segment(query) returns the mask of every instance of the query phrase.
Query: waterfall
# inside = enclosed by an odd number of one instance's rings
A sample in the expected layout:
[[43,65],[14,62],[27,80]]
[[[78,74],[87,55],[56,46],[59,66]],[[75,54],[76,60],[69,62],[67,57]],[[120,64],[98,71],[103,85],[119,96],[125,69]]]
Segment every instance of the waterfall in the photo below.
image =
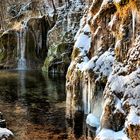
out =
[[18,59],[18,70],[26,70],[27,69],[25,55],[26,40],[25,35],[26,37],[26,27],[28,26],[23,26],[20,30],[19,34],[18,35],[18,43],[17,47]]

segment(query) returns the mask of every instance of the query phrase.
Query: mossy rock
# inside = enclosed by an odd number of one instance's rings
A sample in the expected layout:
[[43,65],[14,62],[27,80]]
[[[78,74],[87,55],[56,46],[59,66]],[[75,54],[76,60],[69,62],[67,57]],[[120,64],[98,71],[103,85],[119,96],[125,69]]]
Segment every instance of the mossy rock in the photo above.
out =
[[10,31],[6,33],[1,36],[1,42],[4,48],[7,49],[14,49],[17,45],[17,39],[16,32],[12,31]]
[[53,62],[54,58],[53,56],[49,56],[51,57],[47,57],[44,63],[44,66],[42,67],[42,71],[49,72],[48,69],[49,71],[49,67],[52,62]]
[[53,46],[55,45],[50,46],[48,51],[48,55],[46,59],[43,67],[42,70],[48,72],[54,71],[58,73],[64,73],[66,72],[68,67],[70,63],[70,59],[71,51],[67,43],[62,43],[57,45]]
[[120,6],[120,7],[128,4],[130,0],[122,0],[120,1],[118,2],[120,3],[114,3],[118,6]]
[[80,53],[80,49],[78,48],[74,48],[74,49],[72,53],[72,60],[74,60]]
[[28,21],[27,25],[28,27],[28,31],[26,37],[26,51],[27,65],[30,65],[28,66],[32,68],[34,67],[38,67],[39,69],[41,65],[42,66],[45,59],[46,58],[48,49],[46,44],[47,34],[48,31],[50,27],[49,26],[45,16],[41,18],[32,18]]
[[29,30],[26,35],[26,55],[27,59],[35,59],[36,58],[35,47],[36,47],[35,44],[36,46],[34,38],[31,32]]
[[18,33],[14,30],[10,30],[2,34],[1,38],[0,39],[0,46],[1,50],[0,55],[0,61],[1,65],[8,67],[6,68],[16,67],[17,59],[16,61],[17,55],[17,37],[16,33]]
[[53,55],[59,57],[61,57],[61,54],[65,52],[67,49],[67,44],[65,43],[61,43],[59,44],[51,45],[49,48],[48,53],[49,57],[51,55],[52,56]]

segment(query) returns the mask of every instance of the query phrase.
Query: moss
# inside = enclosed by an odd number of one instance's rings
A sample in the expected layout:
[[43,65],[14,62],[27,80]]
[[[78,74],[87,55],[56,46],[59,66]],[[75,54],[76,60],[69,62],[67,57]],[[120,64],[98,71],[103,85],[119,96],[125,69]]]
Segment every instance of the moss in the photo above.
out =
[[60,43],[62,44],[59,44],[57,48],[57,52],[61,54],[65,52],[66,48],[66,44],[64,43]]
[[53,55],[58,56],[56,57],[61,57],[62,54],[67,50],[67,46],[66,45],[68,44],[64,43],[59,43],[61,44],[54,44],[50,46],[48,52],[48,56]]
[[72,60],[74,60],[80,53],[80,49],[78,48],[74,48],[74,49],[72,53]]
[[44,64],[43,68],[42,66],[42,71],[48,72],[49,71],[49,67],[51,63],[52,61],[53,63],[54,57],[52,56],[50,56],[46,58]]
[[1,63],[3,59],[4,61],[5,56],[3,52],[1,52],[0,55],[0,63]]
[[122,0],[116,5],[120,6],[124,6],[128,4],[130,0]]
[[68,44],[63,42],[62,43],[56,44],[55,43],[49,47],[48,54],[48,55],[44,63],[44,67],[43,65],[42,70],[48,72],[54,70],[59,73],[65,73],[70,63],[70,58],[71,50],[69,48]]
[[62,57],[62,61],[65,63],[70,63],[70,59],[68,55],[69,54],[64,54]]

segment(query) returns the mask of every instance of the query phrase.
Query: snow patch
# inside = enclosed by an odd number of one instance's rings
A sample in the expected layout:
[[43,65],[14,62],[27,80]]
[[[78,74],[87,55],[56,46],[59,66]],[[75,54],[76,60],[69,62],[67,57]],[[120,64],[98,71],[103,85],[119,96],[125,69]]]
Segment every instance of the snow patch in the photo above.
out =
[[120,0],[114,0],[115,3],[120,3],[122,1]]
[[6,128],[0,128],[0,135],[1,139],[3,136],[7,138],[11,135],[13,135],[13,133],[9,130]]
[[135,107],[133,105],[130,110],[130,113],[128,114],[126,124],[125,122],[125,127],[127,127],[131,125],[140,125],[140,115],[139,117],[136,113],[137,111]]
[[98,128],[100,124],[100,122],[99,118],[98,118],[91,113],[90,115],[89,113],[86,119],[86,123],[91,126],[94,127]]
[[88,53],[91,43],[91,38],[86,35],[83,33],[81,33],[78,38],[75,44],[76,49],[77,48],[80,48],[82,52],[87,51]]
[[112,130],[108,129],[102,129],[96,137],[97,139],[104,140],[130,140],[127,136],[123,130],[121,131],[116,132]]

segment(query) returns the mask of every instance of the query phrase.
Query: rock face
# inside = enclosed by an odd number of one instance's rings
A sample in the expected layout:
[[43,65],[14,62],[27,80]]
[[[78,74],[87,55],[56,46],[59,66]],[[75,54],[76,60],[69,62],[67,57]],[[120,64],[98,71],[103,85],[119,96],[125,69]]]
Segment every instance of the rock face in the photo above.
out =
[[[22,1],[14,3],[11,2],[11,5],[7,9],[7,13],[5,9],[5,18],[7,18],[9,22],[7,26],[2,25],[3,29],[7,32],[2,32],[1,37],[1,47],[3,51],[1,52],[2,58],[0,62],[2,68],[16,68],[20,69],[33,68],[42,68],[43,71],[49,72],[66,73],[68,67],[70,63],[71,57],[72,47],[74,43],[74,37],[78,29],[79,23],[84,11],[91,2],[91,0],[67,0],[69,1],[61,0],[57,1],[47,0],[34,0],[30,2],[26,0],[22,0]],[[12,31],[14,39],[7,37],[12,34]],[[7,6],[4,2],[2,6]],[[13,44],[11,41],[11,39],[15,42]],[[4,53],[8,51],[8,54]],[[11,50],[6,49],[10,48]],[[6,42],[11,42],[11,43]]]
[[48,47],[48,52],[47,57],[44,64],[43,69],[42,67],[43,71],[44,71],[56,73],[66,73],[66,72],[71,60],[70,59],[71,54],[72,50],[72,47],[74,43],[74,37],[78,29],[79,23],[84,11],[85,7],[79,2],[76,3],[74,0],[69,6],[69,7],[66,5],[57,9],[57,13],[58,15],[57,20],[55,25],[48,33],[47,44],[49,48]]
[[[18,62],[21,57],[22,57],[22,52],[27,62],[27,67],[30,68],[34,68],[41,67],[41,64],[43,64],[43,62],[46,56],[47,50],[46,40],[47,38],[47,33],[50,28],[49,24],[45,16],[44,16],[40,18],[34,18],[27,20],[29,21],[24,21],[21,23],[19,23],[19,27],[15,29],[10,29],[3,33],[0,38],[1,40],[1,58],[0,62],[1,64],[1,68],[17,68]],[[24,50],[25,49],[23,53],[23,46],[25,47]]]
[[36,3],[33,3],[25,1],[21,1],[20,3],[16,3],[8,7],[8,12],[9,16],[7,16],[9,21],[6,26],[5,31],[2,32],[0,38],[1,54],[0,65],[1,63],[1,68],[19,68],[19,66],[22,70],[22,64],[27,65],[26,67],[30,69],[31,68],[41,68],[45,59],[48,50],[46,40],[47,42],[47,34],[50,29],[54,26],[55,22],[54,15],[50,17],[48,14],[47,9],[42,9],[38,9],[42,4],[42,6],[46,4],[41,1],[38,4],[39,7],[36,7],[37,9],[33,9],[35,8],[32,6]]
[[52,20],[50,25],[47,17],[45,16],[44,16],[40,18],[32,18],[27,22],[27,26],[26,41],[26,49],[25,56],[27,60],[28,68],[41,67],[45,59],[48,49],[48,47],[46,43],[47,39],[47,34],[48,32],[54,24]]
[[120,139],[125,140],[129,139],[134,140],[140,140],[140,100],[139,102],[140,96],[139,90],[140,80],[139,74],[140,72],[140,50],[139,43],[140,39],[139,30],[140,24],[139,1],[135,1],[131,0],[127,1],[121,0],[94,0],[89,10],[85,14],[81,20],[80,28],[75,38],[76,40],[73,48],[72,57],[72,61],[68,69],[67,76],[67,110],[66,114],[68,118],[73,118],[77,111],[82,111],[86,114],[92,114],[96,119],[100,120],[100,126],[97,132],[96,140],[112,140],[116,140]]
[[15,58],[17,51],[16,47],[17,45],[17,41],[16,32],[14,30],[10,30],[10,31],[4,33],[1,37],[1,45],[0,43],[1,49],[1,55],[0,59],[1,65],[0,67],[3,68],[1,67],[7,68],[11,68],[15,67],[16,63],[15,65]]

